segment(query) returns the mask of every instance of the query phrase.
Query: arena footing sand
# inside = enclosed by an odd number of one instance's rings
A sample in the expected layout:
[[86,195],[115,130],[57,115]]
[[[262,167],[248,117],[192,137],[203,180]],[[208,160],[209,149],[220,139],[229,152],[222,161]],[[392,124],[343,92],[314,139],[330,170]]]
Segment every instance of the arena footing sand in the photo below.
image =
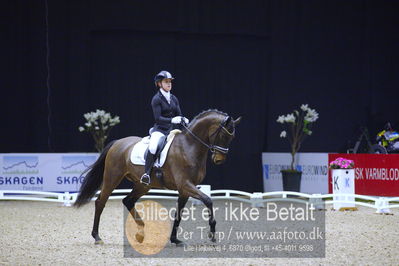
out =
[[113,200],[108,202],[103,212],[100,227],[100,234],[106,244],[100,245],[95,245],[91,233],[94,209],[94,202],[79,209],[61,206],[56,203],[17,201],[0,201],[0,265],[208,265],[344,265],[397,265],[399,261],[399,214],[398,209],[391,210],[394,215],[382,215],[376,214],[374,209],[363,207],[354,212],[326,211],[326,258],[320,258],[175,258],[123,258],[123,206],[120,200]]

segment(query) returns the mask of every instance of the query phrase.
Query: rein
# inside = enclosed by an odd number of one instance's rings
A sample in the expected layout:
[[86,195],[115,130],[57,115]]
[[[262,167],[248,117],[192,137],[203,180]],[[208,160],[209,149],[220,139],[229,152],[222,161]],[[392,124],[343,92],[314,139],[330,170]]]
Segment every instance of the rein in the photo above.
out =
[[[197,136],[187,127],[185,123],[182,123],[182,126],[198,141],[205,146],[213,153],[217,152],[216,151],[220,152],[224,154],[228,154],[229,150],[229,148],[225,148],[214,144],[208,144],[206,143]],[[212,136],[216,134],[217,134],[217,136],[215,137],[215,141],[216,139],[221,129],[223,129],[225,132],[231,136],[235,136],[234,135],[235,132],[230,132],[224,127],[224,123],[227,121],[228,117],[226,117],[226,119],[222,122],[220,124],[218,129],[213,133],[210,135]]]

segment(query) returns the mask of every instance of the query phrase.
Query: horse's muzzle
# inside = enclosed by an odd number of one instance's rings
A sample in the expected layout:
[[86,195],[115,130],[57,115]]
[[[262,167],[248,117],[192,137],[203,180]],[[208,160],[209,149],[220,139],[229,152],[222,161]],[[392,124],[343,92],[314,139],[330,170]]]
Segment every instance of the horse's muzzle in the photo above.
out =
[[213,153],[212,156],[212,161],[217,165],[219,165],[223,163],[226,159],[226,155],[219,153],[215,152],[217,153]]

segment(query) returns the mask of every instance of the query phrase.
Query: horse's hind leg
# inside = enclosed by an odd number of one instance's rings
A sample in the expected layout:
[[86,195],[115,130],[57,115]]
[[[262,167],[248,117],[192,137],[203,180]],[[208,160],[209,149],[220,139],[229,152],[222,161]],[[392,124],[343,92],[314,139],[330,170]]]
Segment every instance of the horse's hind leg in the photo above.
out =
[[[101,192],[95,202],[95,213],[92,232],[92,235],[95,240],[95,244],[103,244],[103,242],[99,235],[99,227],[100,219],[102,212],[109,197],[112,193],[113,190],[118,186],[122,179],[123,178],[122,173],[118,173],[115,171],[110,171],[106,169],[105,168],[104,175],[104,180],[102,186]],[[111,180],[112,177],[119,177],[114,180]]]
[[99,227],[100,217],[111,192],[112,194],[112,189],[111,191],[107,190],[102,190],[95,202],[95,213],[94,220],[93,224],[92,235],[95,240],[95,244],[103,244],[103,242],[99,235]]
[[149,188],[147,188],[140,184],[136,183],[133,188],[131,192],[122,200],[125,206],[132,216],[136,223],[138,227],[138,231],[135,236],[137,241],[140,243],[142,243],[144,239],[144,225],[145,225],[141,217],[137,211],[135,207],[135,204],[139,198],[145,194],[149,191]]

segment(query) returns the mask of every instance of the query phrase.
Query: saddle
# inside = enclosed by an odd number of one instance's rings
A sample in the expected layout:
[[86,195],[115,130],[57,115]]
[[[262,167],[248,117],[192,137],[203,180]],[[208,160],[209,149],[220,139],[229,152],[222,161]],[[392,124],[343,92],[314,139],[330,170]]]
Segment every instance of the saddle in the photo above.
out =
[[[163,165],[166,160],[167,154],[171,144],[176,134],[182,133],[180,130],[172,130],[167,137],[164,137],[159,141],[156,153],[155,155],[154,166],[159,168],[163,166]],[[130,157],[131,162],[136,165],[145,165],[145,159],[148,152],[149,141],[150,137],[148,136],[136,143],[131,152]]]

